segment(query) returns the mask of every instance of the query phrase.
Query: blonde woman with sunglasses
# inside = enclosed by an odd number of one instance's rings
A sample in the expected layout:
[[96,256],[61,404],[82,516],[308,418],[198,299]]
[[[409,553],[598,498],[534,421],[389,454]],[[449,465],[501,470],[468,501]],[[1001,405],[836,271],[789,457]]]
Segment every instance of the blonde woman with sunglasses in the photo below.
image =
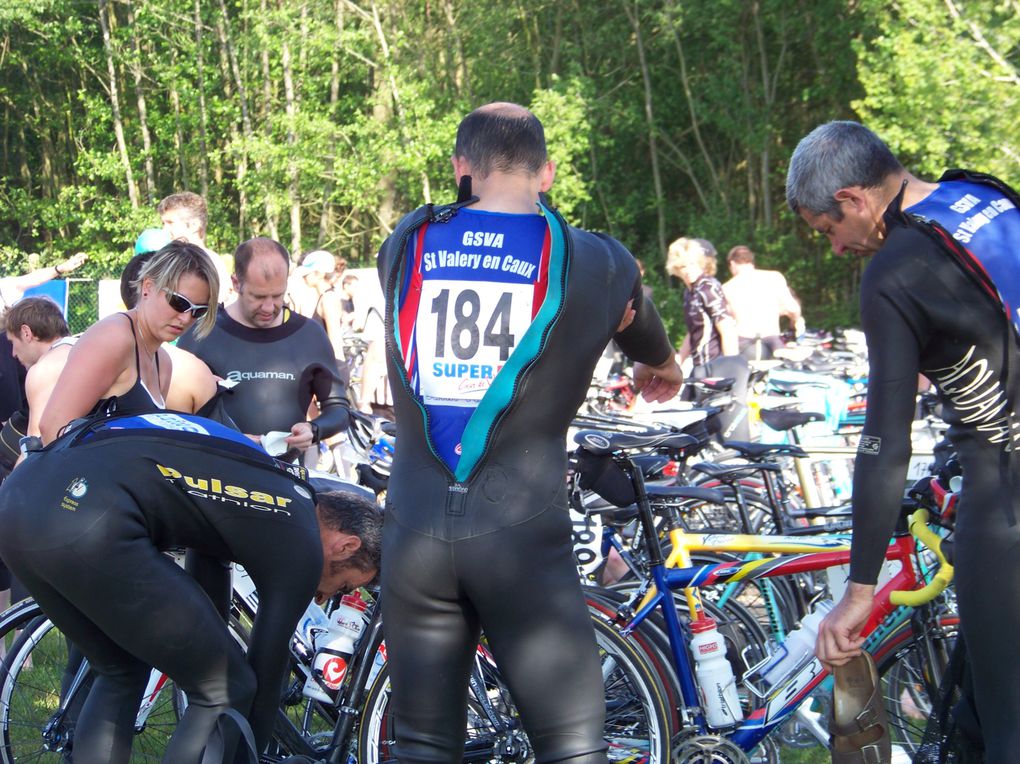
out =
[[174,340],[197,322],[196,333],[204,337],[215,323],[214,296],[218,294],[219,280],[215,266],[201,247],[175,240],[164,247],[143,266],[134,285],[140,298],[134,308],[105,318],[88,329],[74,346],[39,421],[43,443],[53,441],[65,425],[72,420],[99,411],[138,412],[163,410],[171,378],[172,364],[163,344]]

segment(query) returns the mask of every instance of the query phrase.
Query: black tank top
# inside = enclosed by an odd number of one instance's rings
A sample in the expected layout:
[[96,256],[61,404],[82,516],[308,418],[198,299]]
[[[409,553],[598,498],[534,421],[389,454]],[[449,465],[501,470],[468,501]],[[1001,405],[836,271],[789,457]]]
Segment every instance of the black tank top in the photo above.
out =
[[[97,413],[104,412],[108,414],[113,412],[124,413],[128,412],[139,413],[161,411],[165,409],[165,403],[158,403],[152,396],[142,381],[137,338],[133,321],[129,315],[124,314],[131,325],[132,333],[135,343],[136,382],[129,390],[122,394],[102,399],[97,403],[91,413]],[[156,372],[159,379],[159,359],[157,350],[155,357]]]

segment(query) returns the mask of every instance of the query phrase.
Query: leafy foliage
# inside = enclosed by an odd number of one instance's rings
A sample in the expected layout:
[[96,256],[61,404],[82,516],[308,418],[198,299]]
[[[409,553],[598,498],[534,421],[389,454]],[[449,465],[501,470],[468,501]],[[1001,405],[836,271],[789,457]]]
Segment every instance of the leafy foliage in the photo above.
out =
[[861,261],[836,258],[784,206],[786,160],[799,138],[821,121],[860,117],[885,137],[910,167],[934,176],[946,165],[965,165],[1017,179],[1020,33],[1017,0],[857,0],[691,0],[682,4],[663,0],[512,0],[498,5],[451,0],[95,0],[15,0],[0,7],[0,266],[6,273],[26,270],[28,252],[47,264],[80,249],[89,252],[92,275],[117,274],[139,229],[156,223],[155,202],[185,188],[206,195],[210,208],[209,245],[223,252],[255,233],[274,236],[295,252],[322,246],[366,264],[400,215],[426,201],[446,201],[455,193],[448,161],[459,117],[488,100],[511,100],[529,105],[543,121],[558,174],[551,196],[570,221],[614,234],[644,260],[662,312],[676,340],[681,337],[680,289],[662,273],[666,244],[681,235],[706,237],[723,253],[736,244],[750,244],[765,267],[781,269],[801,296],[811,324],[854,323]]

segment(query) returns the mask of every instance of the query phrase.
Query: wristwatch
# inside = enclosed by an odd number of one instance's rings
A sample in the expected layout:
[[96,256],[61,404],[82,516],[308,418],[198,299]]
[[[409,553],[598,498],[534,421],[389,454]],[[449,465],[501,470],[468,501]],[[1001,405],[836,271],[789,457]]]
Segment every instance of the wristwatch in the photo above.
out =
[[26,455],[30,451],[38,451],[43,449],[43,443],[39,436],[22,436],[19,441],[19,449],[22,455]]
[[309,421],[308,424],[310,425],[312,432],[312,444],[320,442],[319,426],[313,421]]

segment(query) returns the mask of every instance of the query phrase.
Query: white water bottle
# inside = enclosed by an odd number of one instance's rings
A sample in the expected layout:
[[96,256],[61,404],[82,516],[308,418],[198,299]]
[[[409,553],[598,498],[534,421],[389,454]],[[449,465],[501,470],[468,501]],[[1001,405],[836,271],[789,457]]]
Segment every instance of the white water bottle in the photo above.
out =
[[342,597],[338,606],[329,616],[329,620],[333,627],[347,632],[353,641],[357,642],[368,620],[368,603],[361,598],[360,591],[356,591]]
[[809,662],[813,658],[818,635],[818,628],[823,619],[833,607],[831,599],[818,602],[814,610],[803,618],[799,627],[786,636],[786,640],[777,649],[769,663],[761,670],[760,676],[769,687],[774,687],[780,684]]
[[312,665],[312,672],[307,678],[302,691],[304,696],[327,703],[332,703],[343,683],[354,648],[354,642],[348,629],[328,621],[328,629],[315,635],[315,653]]
[[710,618],[704,618],[691,623],[692,638],[690,645],[695,661],[695,672],[698,682],[706,723],[715,728],[732,726],[740,722],[743,718],[733,669],[726,657],[726,646],[714,620]]

